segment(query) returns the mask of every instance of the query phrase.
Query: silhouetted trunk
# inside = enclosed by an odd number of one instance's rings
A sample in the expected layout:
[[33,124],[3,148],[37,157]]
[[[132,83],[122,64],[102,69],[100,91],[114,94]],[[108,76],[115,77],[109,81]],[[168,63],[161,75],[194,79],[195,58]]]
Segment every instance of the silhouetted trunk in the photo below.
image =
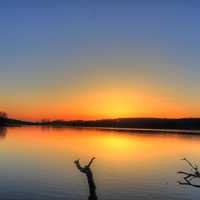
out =
[[88,182],[89,190],[89,195],[88,200],[96,200],[98,199],[96,193],[96,187],[92,171],[91,171],[90,167],[92,163],[95,158],[92,158],[89,163],[89,164],[83,167],[80,165],[80,161],[79,160],[75,160],[74,162],[76,165],[76,166],[79,170],[81,172],[85,174]]

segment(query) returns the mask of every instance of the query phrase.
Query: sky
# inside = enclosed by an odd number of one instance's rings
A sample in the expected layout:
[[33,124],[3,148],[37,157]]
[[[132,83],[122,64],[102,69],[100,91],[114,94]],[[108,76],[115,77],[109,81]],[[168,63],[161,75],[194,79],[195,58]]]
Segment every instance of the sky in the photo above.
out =
[[199,104],[200,98],[200,54],[200,14],[198,1],[159,1],[155,0],[151,1],[144,0],[140,1],[103,1],[77,1],[52,0],[44,1],[33,0],[27,1],[17,0],[15,1],[0,1],[0,8],[0,110],[7,112],[10,117],[32,120],[49,119],[93,119],[127,117],[167,117],[171,118],[190,117],[200,117],[200,108]]

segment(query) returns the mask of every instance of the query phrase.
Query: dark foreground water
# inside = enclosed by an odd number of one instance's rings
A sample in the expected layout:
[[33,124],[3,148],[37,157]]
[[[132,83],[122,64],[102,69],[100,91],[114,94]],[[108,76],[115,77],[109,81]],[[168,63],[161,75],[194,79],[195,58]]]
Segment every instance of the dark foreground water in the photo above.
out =
[[195,200],[200,199],[200,188],[195,188],[187,186],[181,186],[176,183],[181,177],[176,172],[187,167],[181,158],[186,157],[193,161],[200,161],[200,137],[196,136],[192,136],[171,134],[146,134],[130,132],[122,133],[115,131],[88,129],[59,129],[32,127],[27,127],[23,128],[8,128],[6,131],[1,129],[0,138],[0,200],[87,200],[88,190],[85,178],[75,167],[73,160],[79,158],[84,163],[93,156],[97,157],[92,167],[97,185],[99,200]]

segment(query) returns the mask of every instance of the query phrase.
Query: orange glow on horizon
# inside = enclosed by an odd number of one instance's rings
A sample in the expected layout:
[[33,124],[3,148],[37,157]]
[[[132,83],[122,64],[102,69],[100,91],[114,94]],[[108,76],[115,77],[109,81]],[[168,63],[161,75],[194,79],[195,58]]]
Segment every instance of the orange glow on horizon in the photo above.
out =
[[159,94],[155,93],[151,91],[146,92],[145,90],[127,89],[121,88],[123,89],[109,89],[105,90],[101,89],[92,90],[82,94],[72,96],[72,97],[63,96],[55,102],[44,102],[36,103],[30,107],[19,109],[19,107],[14,107],[12,111],[8,112],[11,117],[26,120],[30,120],[35,121],[43,119],[48,119],[53,120],[57,119],[64,120],[75,120],[79,119],[84,120],[109,119],[114,118],[139,117],[151,117],[172,118],[189,117],[193,116],[189,114],[191,109],[182,103],[173,102],[170,99],[164,98]]

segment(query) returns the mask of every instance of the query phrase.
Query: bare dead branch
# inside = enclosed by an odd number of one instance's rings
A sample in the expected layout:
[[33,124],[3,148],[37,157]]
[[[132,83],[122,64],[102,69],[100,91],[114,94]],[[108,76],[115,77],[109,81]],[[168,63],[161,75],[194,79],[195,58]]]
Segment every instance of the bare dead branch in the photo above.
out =
[[87,167],[90,167],[92,163],[95,159],[95,157],[93,157],[88,164]]
[[198,172],[198,167],[195,163],[194,166],[190,161],[185,158],[181,159],[184,160],[192,169],[193,170],[196,172],[197,170]]
[[183,182],[179,181],[177,182],[181,185],[191,186],[195,187],[200,188],[200,185],[196,184],[194,184],[189,181]]
[[90,167],[93,162],[95,158],[94,157],[89,161],[88,165],[87,165],[83,167],[81,166],[80,161],[79,159],[74,161],[75,164],[78,170],[86,175],[87,180],[89,188],[89,194],[90,192],[88,199],[89,200],[96,200],[98,199],[96,193],[96,187],[95,182],[93,176],[93,174],[90,168]]
[[85,172],[84,168],[80,165],[80,160],[78,159],[79,160],[75,160],[74,162],[77,168],[83,173],[85,173]]
[[198,171],[198,167],[195,163],[194,166],[190,161],[185,158],[181,160],[185,161],[192,169],[192,173],[186,172],[184,171],[180,171],[176,173],[184,175],[183,179],[185,180],[183,181],[179,181],[177,182],[181,185],[186,185],[195,187],[199,187],[200,189],[200,185],[192,183],[192,181],[196,178],[200,178],[200,172]]
[[190,177],[200,177],[194,174],[182,171],[180,171],[176,173],[181,174],[183,174]]

